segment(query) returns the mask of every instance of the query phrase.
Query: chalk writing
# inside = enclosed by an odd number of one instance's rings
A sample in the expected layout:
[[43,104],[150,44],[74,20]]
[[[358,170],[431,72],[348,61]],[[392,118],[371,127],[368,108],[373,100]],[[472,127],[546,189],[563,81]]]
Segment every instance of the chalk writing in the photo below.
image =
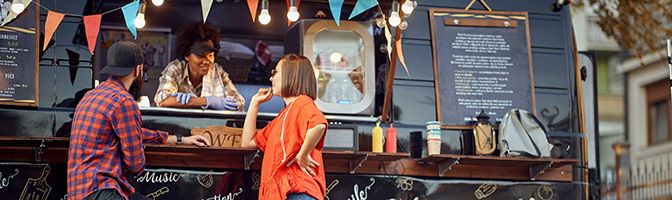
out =
[[200,199],[203,200],[234,200],[236,196],[240,195],[243,191],[243,189],[241,188],[239,188],[238,192],[234,193],[228,193],[228,194],[223,196],[220,194],[218,194],[212,197],[205,199]]
[[173,173],[163,173],[149,172],[145,172],[144,175],[137,177],[136,181],[139,183],[144,183],[142,182],[149,183],[174,183],[179,181],[182,175],[181,174]]
[[356,183],[353,187],[353,190],[354,194],[351,194],[349,199],[347,200],[366,200],[368,197],[368,191],[370,191],[372,186],[375,184],[375,180],[374,178],[370,178],[371,184],[364,188],[363,190],[359,190],[359,187]]
[[19,170],[15,168],[15,173],[5,178],[3,176],[2,172],[0,172],[0,189],[2,189],[8,187],[10,183],[10,180],[14,178],[19,172]]

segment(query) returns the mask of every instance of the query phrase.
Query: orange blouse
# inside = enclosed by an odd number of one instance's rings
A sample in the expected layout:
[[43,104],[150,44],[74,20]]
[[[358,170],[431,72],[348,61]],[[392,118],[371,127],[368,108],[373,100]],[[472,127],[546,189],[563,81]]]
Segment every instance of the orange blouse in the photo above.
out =
[[319,200],[323,200],[326,194],[325,175],[322,154],[323,145],[326,132],[309,155],[321,166],[314,170],[317,176],[313,177],[303,172],[295,162],[290,167],[286,167],[286,163],[293,159],[300,150],[306,136],[308,129],[312,128],[319,124],[323,124],[327,125],[327,121],[323,114],[316,106],[313,99],[304,95],[300,95],[291,103],[281,110],[277,117],[255,135],[254,141],[264,153],[261,172],[261,182],[259,190],[259,199],[273,199],[286,200],[287,194],[296,193],[305,193]]

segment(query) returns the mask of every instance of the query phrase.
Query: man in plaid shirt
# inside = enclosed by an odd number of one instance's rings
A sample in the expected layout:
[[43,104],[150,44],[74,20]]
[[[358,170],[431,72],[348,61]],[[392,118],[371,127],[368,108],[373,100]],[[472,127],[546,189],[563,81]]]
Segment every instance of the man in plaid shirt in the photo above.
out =
[[177,59],[169,63],[164,70],[159,80],[160,82],[155,95],[154,100],[157,106],[163,107],[186,108],[206,108],[216,110],[221,110],[244,111],[245,105],[245,100],[239,93],[232,83],[228,73],[224,71],[223,67],[215,62],[215,56],[220,47],[219,42],[219,29],[208,23],[204,24],[200,22],[183,27],[178,34],[176,52],[180,56],[184,56],[183,59]]
[[183,138],[179,135],[170,137],[167,132],[150,130],[142,128],[142,121],[136,100],[141,90],[143,62],[143,56],[139,47],[130,42],[118,42],[111,46],[107,54],[108,65],[103,68],[100,73],[110,75],[108,79],[86,94],[76,108],[72,124],[67,172],[68,194],[68,199],[128,199],[130,194],[135,192],[134,188],[129,184],[124,175],[125,168],[137,176],[144,170],[145,160],[142,143],[171,144],[185,144],[203,147],[210,145],[210,141],[201,136],[192,136]]

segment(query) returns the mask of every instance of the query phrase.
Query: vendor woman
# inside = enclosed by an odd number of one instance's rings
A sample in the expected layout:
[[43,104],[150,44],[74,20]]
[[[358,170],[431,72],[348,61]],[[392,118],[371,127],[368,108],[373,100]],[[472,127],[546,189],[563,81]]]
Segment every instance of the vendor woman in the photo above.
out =
[[208,23],[193,23],[182,28],[178,33],[176,53],[182,57],[171,62],[166,66],[160,78],[160,82],[154,100],[157,106],[163,107],[186,108],[204,108],[216,110],[220,110],[243,111],[245,107],[245,100],[239,93],[233,84],[227,72],[218,64],[214,61],[216,52],[220,49],[219,41],[220,33],[219,29]]

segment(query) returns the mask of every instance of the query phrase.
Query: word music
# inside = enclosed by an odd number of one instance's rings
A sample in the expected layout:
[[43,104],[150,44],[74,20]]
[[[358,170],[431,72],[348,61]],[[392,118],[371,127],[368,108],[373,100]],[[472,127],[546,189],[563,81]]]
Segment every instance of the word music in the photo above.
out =
[[142,182],[149,183],[174,183],[179,181],[181,177],[181,175],[176,173],[166,173],[158,174],[155,172],[146,172],[145,174],[140,176],[135,180],[139,183],[144,183]]

